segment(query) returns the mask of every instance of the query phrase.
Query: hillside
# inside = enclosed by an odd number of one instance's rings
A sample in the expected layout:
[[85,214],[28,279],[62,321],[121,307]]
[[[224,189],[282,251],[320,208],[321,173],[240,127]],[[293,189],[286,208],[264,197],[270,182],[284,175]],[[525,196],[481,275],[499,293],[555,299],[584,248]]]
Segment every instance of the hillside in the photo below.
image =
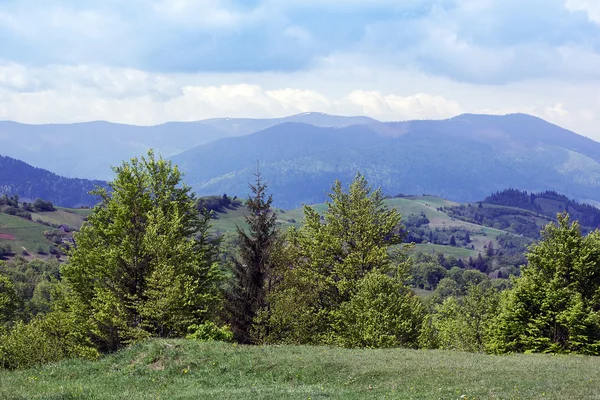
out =
[[586,202],[600,202],[600,144],[531,116],[517,114],[504,116],[466,115],[443,121],[417,121],[398,123],[379,123],[341,128],[323,127],[294,123],[281,124],[247,136],[224,139],[186,151],[172,158],[186,173],[186,180],[200,195],[234,193],[244,197],[258,159],[264,177],[268,179],[273,192],[277,193],[276,206],[293,209],[303,203],[309,204],[322,202],[331,183],[336,178],[348,183],[357,171],[361,171],[374,186],[381,186],[385,194],[410,193],[428,193],[462,202],[481,200],[491,193],[510,187],[537,192],[552,190]]
[[590,205],[577,202],[570,199],[565,196],[552,191],[532,193],[510,189],[494,193],[476,204],[460,205],[445,207],[443,211],[453,218],[502,230],[534,239],[540,239],[540,228],[552,221],[556,221],[556,213],[567,211],[572,219],[579,221],[582,229],[585,233],[589,232],[600,227],[600,209]]
[[[544,355],[523,355],[493,356],[452,351],[396,349],[347,349],[313,346],[241,346],[217,342],[198,342],[187,340],[150,340],[95,361],[72,360],[29,370],[10,372],[0,370],[0,397],[6,399],[72,399],[76,398],[103,399],[238,399],[374,399],[473,399],[494,398],[595,399],[600,389],[600,360],[596,357]],[[530,375],[522,371],[536,371]]]
[[[531,242],[522,238],[518,235],[503,230],[481,225],[475,222],[464,221],[451,216],[448,210],[461,205],[438,197],[428,196],[406,196],[408,197],[386,199],[385,203],[388,207],[397,209],[403,216],[402,221],[407,231],[406,243],[416,243],[414,252],[421,252],[429,254],[442,254],[466,260],[477,257],[481,253],[485,254],[490,241],[498,251],[508,254],[522,254],[525,250],[525,245]],[[244,214],[248,211],[242,206],[235,206],[215,212],[211,230],[218,235],[235,233],[236,226],[245,226]],[[299,227],[304,219],[303,207],[289,210],[277,209],[279,227],[284,229],[292,226]],[[311,206],[321,213],[325,212],[326,204],[320,203]],[[517,266],[523,263],[524,259],[520,258],[515,259],[513,265]],[[451,245],[452,237],[455,237],[455,244]]]
[[149,148],[166,157],[174,155],[199,145],[211,142],[217,139],[248,134],[287,122],[301,122],[319,126],[344,126],[377,122],[367,117],[345,117],[316,113],[305,113],[284,118],[262,119],[229,118],[213,119],[189,122],[170,122],[154,126],[137,126],[98,121],[68,124],[50,124],[34,125],[5,121],[0,121],[0,148],[3,154],[26,162],[34,166],[50,170],[62,176],[106,180],[111,180],[113,176],[110,166],[120,165],[122,161],[145,154]]
[[0,155],[0,194],[5,194],[9,196],[17,195],[22,199],[34,200],[39,197],[50,201],[56,205],[68,207],[91,206],[98,202],[98,197],[88,194],[98,186],[106,187],[106,182],[74,178],[66,178],[40,168],[36,168],[22,161]]
[[16,255],[23,255],[29,258],[49,258],[62,257],[74,230],[79,229],[91,211],[87,209],[75,209],[57,208],[53,211],[47,211],[37,212],[33,210],[25,212],[21,210],[19,215],[10,215],[6,206],[0,206],[0,259],[12,257]]

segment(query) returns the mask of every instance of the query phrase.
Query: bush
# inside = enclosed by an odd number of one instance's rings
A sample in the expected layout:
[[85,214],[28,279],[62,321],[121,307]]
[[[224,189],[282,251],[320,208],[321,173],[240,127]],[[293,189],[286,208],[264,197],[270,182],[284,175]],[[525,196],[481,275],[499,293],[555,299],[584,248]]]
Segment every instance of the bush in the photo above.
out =
[[39,198],[33,202],[33,209],[38,212],[51,211],[55,211],[55,209],[52,202],[43,200]]
[[18,304],[18,298],[13,282],[6,276],[0,274],[0,329],[4,323],[10,322],[13,318],[17,310]]
[[57,361],[67,358],[84,358],[93,359],[98,357],[98,352],[88,343],[84,340],[78,325],[63,312],[53,312],[42,317],[38,317],[27,323],[19,322],[9,331],[0,337],[0,368],[14,369],[29,368],[34,366]]
[[408,287],[398,280],[394,278],[379,272],[371,272],[359,281],[356,294],[347,302],[341,305],[340,309],[335,313],[338,321],[335,325],[336,342],[346,347],[386,348],[393,347],[416,347],[418,342],[419,330],[425,315],[424,308],[421,302]]
[[191,332],[186,337],[186,339],[201,341],[216,341],[231,342],[233,339],[233,333],[230,327],[227,325],[220,327],[211,321],[207,321],[201,324],[193,324],[188,327],[188,332]]
[[494,320],[498,310],[499,298],[498,292],[492,288],[489,282],[485,282],[478,285],[472,285],[468,287],[466,295],[461,297],[451,296],[444,300],[442,304],[435,306],[434,313],[429,316],[427,329],[424,329],[420,339],[422,347],[461,350],[459,351],[484,352],[489,348],[491,339]]

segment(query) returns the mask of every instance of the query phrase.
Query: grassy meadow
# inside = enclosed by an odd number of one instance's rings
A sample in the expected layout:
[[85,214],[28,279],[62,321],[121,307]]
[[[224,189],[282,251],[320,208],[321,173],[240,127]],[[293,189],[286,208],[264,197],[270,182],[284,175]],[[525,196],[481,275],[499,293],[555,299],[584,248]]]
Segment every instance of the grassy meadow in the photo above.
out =
[[600,399],[600,358],[579,356],[523,355],[495,356],[447,351],[397,349],[357,350],[313,346],[244,346],[215,342],[198,342],[182,340],[150,340],[95,361],[71,360],[34,369],[11,372],[0,370],[0,398],[6,399],[313,399]]
[[0,213],[0,233],[12,235],[15,239],[0,239],[0,244],[9,244],[12,248],[13,252],[20,253],[23,249],[33,253],[38,246],[48,247],[51,243],[44,237],[43,232],[51,228],[29,220],[11,215]]
[[[463,248],[432,244],[417,244],[414,250],[428,253],[439,252],[447,256],[451,255],[460,258],[476,257],[479,253],[485,251],[484,247],[491,241],[497,244],[496,237],[507,232],[451,218],[448,214],[436,209],[448,206],[454,206],[458,204],[442,198],[430,196],[410,196],[411,197],[385,199],[385,203],[390,207],[395,208],[406,218],[410,215],[424,213],[430,221],[429,227],[442,229],[449,228],[460,228],[470,232],[474,249]],[[244,214],[248,211],[244,207],[228,208],[224,213],[216,213],[216,218],[211,221],[212,227],[212,232],[219,234],[235,232],[236,226],[245,226]],[[299,227],[304,219],[303,207],[290,210],[278,210],[278,222],[282,228],[293,226]],[[326,210],[326,204],[310,205],[322,215]]]

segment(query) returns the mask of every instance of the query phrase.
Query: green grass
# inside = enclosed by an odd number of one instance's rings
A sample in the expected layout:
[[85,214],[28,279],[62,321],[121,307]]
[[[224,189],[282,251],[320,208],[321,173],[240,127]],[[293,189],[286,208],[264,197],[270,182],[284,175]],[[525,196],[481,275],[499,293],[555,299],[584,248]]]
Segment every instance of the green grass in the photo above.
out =
[[74,212],[74,210],[62,209],[57,209],[56,211],[50,212],[46,212],[32,213],[32,220],[40,220],[47,223],[54,224],[62,225],[63,224],[79,230],[84,221],[84,214]]
[[[393,198],[385,200],[386,205],[397,209],[405,218],[410,215],[424,213],[430,221],[429,227],[433,229],[444,229],[457,228],[469,231],[475,250],[430,244],[417,245],[416,249],[425,252],[440,252],[447,256],[451,255],[461,258],[476,257],[491,240],[497,246],[496,237],[507,232],[455,219],[436,208],[451,206],[459,204],[441,198],[429,196],[413,196],[401,198]],[[221,234],[234,232],[237,224],[242,227],[246,225],[244,217],[245,207],[240,207],[233,210],[229,209],[224,213],[218,213],[217,218],[212,221],[212,232]],[[278,210],[278,221],[281,228],[293,226],[299,227],[304,219],[303,207],[290,210]],[[310,206],[322,214],[326,211],[326,204],[322,203]]]
[[479,253],[479,251],[470,249],[448,246],[433,244],[430,243],[426,244],[415,244],[415,251],[426,253],[441,253],[447,256],[452,255],[458,258],[467,258],[471,256],[476,257]]
[[54,207],[58,210],[62,210],[66,211],[80,215],[84,217],[88,216],[92,213],[93,209],[87,208],[72,208],[58,207]]
[[0,372],[0,398],[6,399],[322,399],[597,399],[600,395],[600,358],[579,356],[522,355],[494,356],[445,351],[395,349],[391,350],[352,350],[328,347],[284,346],[247,347],[221,343],[203,343],[181,340],[151,340],[94,362],[73,360],[40,368],[13,372]]
[[43,232],[47,230],[52,230],[52,228],[18,217],[0,213],[0,233],[15,235],[15,240],[6,240],[0,239],[0,244],[10,244],[14,253],[19,254],[24,248],[31,253],[35,252],[38,246],[42,246],[46,250],[51,243],[43,236]]

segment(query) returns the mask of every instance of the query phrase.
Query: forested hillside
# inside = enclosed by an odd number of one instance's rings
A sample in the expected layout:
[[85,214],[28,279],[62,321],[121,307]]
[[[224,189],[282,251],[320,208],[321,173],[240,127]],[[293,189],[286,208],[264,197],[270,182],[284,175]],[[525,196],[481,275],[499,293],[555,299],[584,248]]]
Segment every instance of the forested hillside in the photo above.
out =
[[442,121],[411,121],[399,123],[375,123],[344,128],[318,127],[306,124],[282,124],[242,137],[224,139],[189,150],[171,158],[186,174],[186,181],[201,195],[224,193],[247,194],[246,182],[251,180],[257,159],[274,192],[278,193],[277,206],[287,208],[325,201],[324,193],[333,179],[349,182],[356,171],[361,171],[376,186],[381,186],[386,194],[432,194],[462,202],[477,201],[492,193],[509,187],[536,192],[555,191],[578,200],[592,203],[600,201],[600,144],[594,141],[531,116],[517,114],[503,116],[465,115]]
[[557,213],[565,212],[573,219],[579,221],[584,232],[589,232],[600,227],[600,209],[594,206],[572,200],[561,194],[551,191],[536,193],[509,189],[492,194],[480,202],[444,207],[443,211],[453,218],[502,230],[534,239],[539,239],[540,228],[550,222],[555,221]]
[[106,187],[106,182],[100,181],[93,181],[85,179],[67,178],[60,176],[43,169],[33,167],[21,161],[0,155],[0,193],[10,196],[17,195],[22,199],[33,200],[40,198],[50,201],[56,205],[68,207],[93,206],[98,202],[99,198],[88,193],[98,186]]

